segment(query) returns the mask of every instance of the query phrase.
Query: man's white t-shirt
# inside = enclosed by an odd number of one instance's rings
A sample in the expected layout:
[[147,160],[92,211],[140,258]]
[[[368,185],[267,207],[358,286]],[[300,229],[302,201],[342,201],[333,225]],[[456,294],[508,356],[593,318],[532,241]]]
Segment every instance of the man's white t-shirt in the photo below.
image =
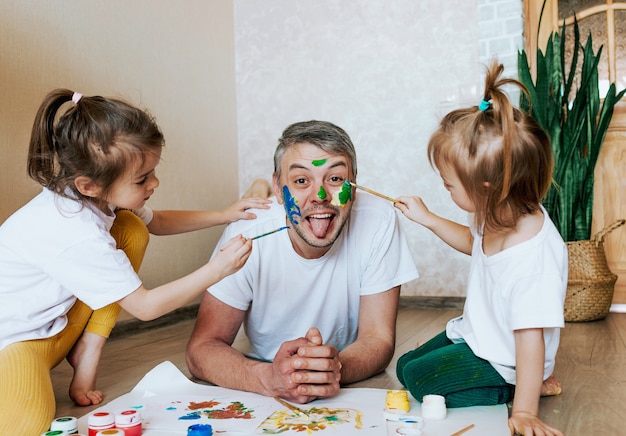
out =
[[567,249],[560,235],[543,207],[544,217],[543,227],[533,238],[491,256],[486,256],[482,249],[482,236],[475,232],[468,280],[467,295],[463,315],[448,322],[446,331],[448,338],[455,342],[465,341],[476,356],[488,360],[508,384],[515,384],[515,346],[514,331],[520,329],[543,328],[545,345],[544,380],[553,373],[560,335],[560,328],[564,327],[563,309],[567,283]]
[[[210,287],[208,291],[223,302],[246,313],[244,327],[252,347],[246,354],[250,357],[271,362],[282,343],[305,335],[310,326],[319,328],[325,343],[333,345],[341,350],[357,339],[360,297],[386,291],[418,277],[418,272],[402,231],[394,207],[388,202],[366,193],[359,193],[354,202],[349,220],[336,241],[325,255],[317,259],[304,259],[294,251],[286,230],[255,240],[250,258],[241,270]],[[254,210],[257,219],[232,223],[226,229],[216,248],[238,234],[251,238],[287,224],[284,207],[274,200],[269,210]]]
[[[98,309],[121,299],[140,287],[142,283],[124,252],[116,248],[116,243],[109,232],[115,217],[90,206],[81,207],[77,201],[62,197],[45,188],[42,192],[6,220],[0,227],[0,343],[0,350],[13,342],[51,337],[61,331],[67,323],[66,314],[78,298],[93,309]],[[137,214],[148,224],[152,216],[151,211],[147,208]]]

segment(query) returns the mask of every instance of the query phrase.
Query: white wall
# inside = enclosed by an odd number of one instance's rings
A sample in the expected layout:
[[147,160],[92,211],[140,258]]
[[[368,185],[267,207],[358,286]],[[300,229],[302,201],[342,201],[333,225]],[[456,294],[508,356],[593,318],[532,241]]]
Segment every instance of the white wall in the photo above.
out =
[[[507,66],[509,75],[515,75],[515,55],[522,42],[521,0],[276,0],[189,0],[179,3],[166,0],[89,0],[73,1],[1,0],[0,5],[0,96],[0,222],[40,190],[27,178],[25,163],[32,118],[46,91],[62,85],[89,94],[119,96],[151,109],[166,134],[167,146],[158,173],[162,183],[150,205],[156,208],[221,208],[233,202],[255,177],[270,177],[275,140],[289,123],[313,118],[330,120],[345,128],[355,141],[359,157],[359,182],[389,195],[420,194],[432,209],[452,219],[465,220],[465,215],[452,204],[438,177],[426,163],[425,146],[441,115],[458,106],[478,104],[484,64],[496,53]],[[468,262],[419,226],[401,218],[423,277],[403,288],[403,295],[463,295]],[[189,235],[153,238],[141,274],[149,287],[177,277],[205,262],[222,229],[218,228]]]
[[[90,95],[96,94],[121,97],[151,110],[164,132],[167,143],[163,153],[163,161],[157,169],[161,184],[149,204],[155,208],[188,208],[211,209],[222,208],[238,199],[233,22],[232,1],[186,0],[182,3],[165,0],[87,0],[73,1],[1,0],[0,5],[0,194],[0,223],[41,189],[27,178],[26,157],[33,117],[45,94],[55,87],[65,87]],[[149,287],[174,279],[207,261],[221,230],[217,229],[181,236],[153,237],[140,274]]]
[[[451,201],[439,178],[428,165],[425,150],[429,136],[441,116],[455,107],[479,104],[482,87],[484,66],[495,53],[508,65],[514,65],[506,74],[515,75],[516,53],[521,44],[522,0],[373,0],[349,2],[341,0],[235,0],[235,18],[237,113],[239,140],[239,182],[243,189],[255,177],[271,176],[273,151],[282,130],[292,122],[311,119],[324,119],[342,126],[351,135],[358,154],[358,183],[393,197],[404,194],[419,194],[434,212],[465,222],[466,217]],[[422,276],[402,289],[403,295],[463,296],[468,257],[456,253],[426,230],[401,217]]]

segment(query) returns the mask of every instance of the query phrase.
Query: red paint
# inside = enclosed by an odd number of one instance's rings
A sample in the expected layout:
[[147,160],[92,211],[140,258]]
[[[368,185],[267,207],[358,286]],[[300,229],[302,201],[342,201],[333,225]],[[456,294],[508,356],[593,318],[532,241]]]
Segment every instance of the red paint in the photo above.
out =
[[116,428],[124,431],[125,436],[142,436],[142,422],[140,412],[134,409],[130,409],[122,412],[116,415],[115,420],[115,426]]
[[115,417],[112,413],[106,412],[96,412],[91,414],[88,418],[88,436],[95,436],[100,431],[111,429],[115,429]]

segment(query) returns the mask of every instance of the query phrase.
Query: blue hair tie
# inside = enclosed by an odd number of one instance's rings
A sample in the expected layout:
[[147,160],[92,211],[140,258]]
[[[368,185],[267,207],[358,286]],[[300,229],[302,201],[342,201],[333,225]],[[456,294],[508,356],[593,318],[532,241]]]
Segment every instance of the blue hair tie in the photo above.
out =
[[483,100],[481,100],[480,104],[478,107],[478,108],[480,111],[484,111],[488,109],[491,104],[491,100],[487,101]]

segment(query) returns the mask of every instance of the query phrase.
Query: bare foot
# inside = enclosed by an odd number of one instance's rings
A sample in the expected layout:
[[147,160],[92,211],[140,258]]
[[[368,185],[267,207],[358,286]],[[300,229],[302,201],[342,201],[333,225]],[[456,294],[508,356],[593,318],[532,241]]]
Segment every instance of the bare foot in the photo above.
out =
[[541,396],[552,396],[561,394],[562,390],[561,384],[552,374],[549,378],[544,381],[542,387],[541,392]]
[[250,198],[254,197],[263,198],[268,198],[273,195],[272,188],[268,181],[264,179],[260,178],[259,179],[255,179],[247,190],[242,196],[242,198]]
[[104,397],[103,392],[95,389],[97,375],[102,352],[107,339],[94,333],[84,332],[66,358],[68,362],[74,369],[74,375],[69,388],[69,396],[77,405],[82,406],[96,405],[101,403]]

